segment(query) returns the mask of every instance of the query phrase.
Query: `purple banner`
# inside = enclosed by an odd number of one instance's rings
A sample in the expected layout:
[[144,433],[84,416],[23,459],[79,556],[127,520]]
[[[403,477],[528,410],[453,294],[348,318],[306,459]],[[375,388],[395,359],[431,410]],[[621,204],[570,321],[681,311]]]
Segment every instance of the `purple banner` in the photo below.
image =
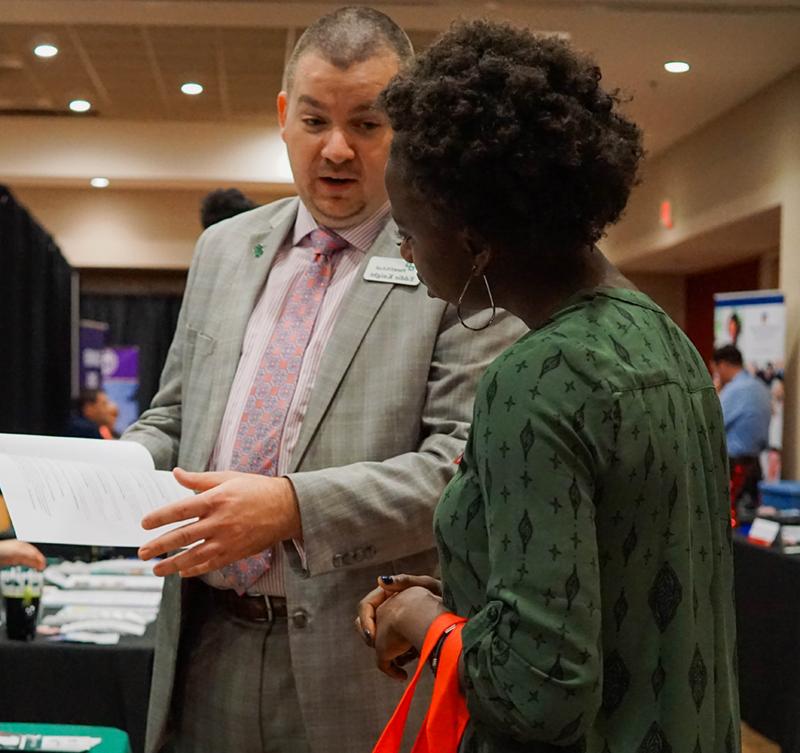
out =
[[89,320],[81,320],[79,334],[79,389],[100,389],[102,385],[102,356],[106,343],[108,324]]
[[119,435],[123,433],[125,429],[137,420],[139,413],[138,391],[139,387],[139,348],[135,346],[115,346],[104,349],[102,359],[103,387],[110,400],[117,404],[119,411],[114,427],[114,432]]

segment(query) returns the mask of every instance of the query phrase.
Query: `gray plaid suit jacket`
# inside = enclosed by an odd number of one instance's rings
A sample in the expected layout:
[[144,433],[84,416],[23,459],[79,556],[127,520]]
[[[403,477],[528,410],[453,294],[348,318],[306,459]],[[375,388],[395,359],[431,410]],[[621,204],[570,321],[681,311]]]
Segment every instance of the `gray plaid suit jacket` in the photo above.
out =
[[[356,605],[381,573],[433,573],[436,565],[431,513],[455,466],[467,436],[476,381],[489,362],[525,330],[521,322],[502,312],[493,326],[478,334],[460,327],[452,306],[428,297],[425,288],[367,282],[358,274],[326,348],[291,464],[291,477],[299,499],[307,561],[304,569],[293,545],[285,546],[288,614],[303,610],[308,622],[302,629],[290,622],[291,664],[313,753],[333,750],[369,753],[403,688],[377,671],[373,657],[352,629]],[[293,226],[299,200],[287,199],[248,212],[209,228],[198,242],[174,339],[152,406],[124,436],[146,446],[161,469],[204,470],[215,442],[241,350],[244,331],[275,254]],[[147,753],[159,750],[166,736],[181,630],[181,617],[193,589],[173,576],[166,581],[159,623],[147,739]],[[399,257],[396,229],[390,222],[367,255]],[[264,251],[259,257],[252,251],[259,243]]]

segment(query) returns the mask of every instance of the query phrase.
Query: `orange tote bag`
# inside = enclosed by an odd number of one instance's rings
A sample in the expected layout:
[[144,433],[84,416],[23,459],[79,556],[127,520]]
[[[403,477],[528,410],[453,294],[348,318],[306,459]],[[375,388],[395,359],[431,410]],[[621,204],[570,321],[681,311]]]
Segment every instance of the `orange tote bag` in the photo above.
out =
[[466,619],[449,613],[438,616],[431,625],[427,633],[416,672],[372,753],[399,753],[410,707],[418,681],[434,648],[443,634],[453,628],[441,648],[431,702],[413,747],[411,753],[457,753],[469,716],[464,697],[459,687],[458,664],[462,648],[461,631]]

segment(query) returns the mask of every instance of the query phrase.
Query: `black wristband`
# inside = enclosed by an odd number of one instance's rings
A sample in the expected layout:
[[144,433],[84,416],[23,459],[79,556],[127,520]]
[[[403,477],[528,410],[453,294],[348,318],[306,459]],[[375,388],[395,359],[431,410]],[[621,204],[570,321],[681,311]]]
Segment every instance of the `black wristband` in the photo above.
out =
[[432,651],[428,659],[428,663],[435,677],[437,671],[441,650],[445,641],[452,631],[455,629],[456,625],[452,625],[442,633]]

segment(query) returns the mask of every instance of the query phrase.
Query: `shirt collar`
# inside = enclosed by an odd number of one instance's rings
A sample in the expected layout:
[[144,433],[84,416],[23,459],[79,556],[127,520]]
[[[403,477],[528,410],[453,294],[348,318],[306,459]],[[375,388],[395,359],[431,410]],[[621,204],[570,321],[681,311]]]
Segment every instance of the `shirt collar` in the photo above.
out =
[[[346,228],[332,229],[343,238],[354,248],[362,253],[367,252],[388,221],[390,212],[390,205],[388,201],[372,215],[361,223]],[[297,246],[303,238],[319,226],[301,199],[293,231],[293,246]]]

